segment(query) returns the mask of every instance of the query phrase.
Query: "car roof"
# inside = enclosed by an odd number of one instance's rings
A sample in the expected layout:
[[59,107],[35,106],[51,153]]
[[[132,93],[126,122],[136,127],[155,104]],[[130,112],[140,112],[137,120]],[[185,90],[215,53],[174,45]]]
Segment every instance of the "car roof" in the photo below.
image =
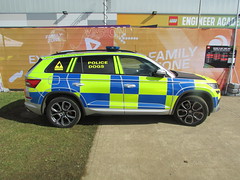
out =
[[90,55],[121,55],[130,55],[142,57],[146,55],[127,50],[108,51],[106,50],[66,50],[68,51],[64,51],[58,52],[54,54],[46,56],[40,57],[43,59],[49,59],[65,57],[77,56],[81,55],[85,56]]
[[68,50],[57,52],[51,55],[69,54],[72,53],[87,53],[91,52],[91,53],[106,52],[128,52],[135,53],[135,52],[127,50],[108,50],[103,49],[99,50]]

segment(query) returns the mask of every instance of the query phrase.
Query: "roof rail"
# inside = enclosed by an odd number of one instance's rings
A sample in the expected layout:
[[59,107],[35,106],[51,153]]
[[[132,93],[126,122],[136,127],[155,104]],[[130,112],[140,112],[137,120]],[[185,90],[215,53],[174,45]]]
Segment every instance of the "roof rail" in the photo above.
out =
[[[106,48],[106,49],[91,50],[68,50],[57,52],[51,55],[58,55],[70,53],[87,52],[96,51],[100,51],[115,52],[128,52],[135,53],[135,52],[127,50],[118,50],[120,49],[115,50]],[[116,47],[114,46],[113,46],[111,47]]]

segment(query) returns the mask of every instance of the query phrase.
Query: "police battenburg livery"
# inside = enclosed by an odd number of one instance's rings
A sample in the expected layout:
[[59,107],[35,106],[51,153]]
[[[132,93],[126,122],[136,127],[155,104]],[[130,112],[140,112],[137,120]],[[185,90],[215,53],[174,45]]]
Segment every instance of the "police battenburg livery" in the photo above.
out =
[[173,115],[180,122],[186,125],[194,126],[203,122],[207,117],[211,113],[218,110],[220,97],[220,91],[215,80],[203,76],[174,71],[168,71],[155,62],[143,55],[128,51],[120,50],[116,47],[107,47],[106,50],[84,51],[73,51],[61,52],[53,55],[40,58],[38,62],[32,67],[26,75],[25,104],[28,109],[33,112],[41,115],[46,114],[49,120],[54,126],[61,127],[71,127],[86,115],[99,114],[135,115],[139,114],[160,115]]

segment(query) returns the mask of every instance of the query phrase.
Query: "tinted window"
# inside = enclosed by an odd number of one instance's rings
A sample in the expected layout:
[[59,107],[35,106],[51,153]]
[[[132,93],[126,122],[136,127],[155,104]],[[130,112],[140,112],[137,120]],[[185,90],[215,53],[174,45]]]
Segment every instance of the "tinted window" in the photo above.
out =
[[113,57],[111,56],[83,56],[82,59],[83,67],[83,71],[84,73],[97,74],[114,74],[115,71],[114,70]]
[[159,68],[154,64],[145,59],[137,57],[131,56],[120,56],[120,59],[124,73],[124,74],[129,75],[137,75],[148,76],[152,76],[154,71],[155,73]]
[[72,69],[73,71],[71,72],[76,73],[82,73],[83,72],[82,69],[81,57],[78,57],[77,61],[76,59],[75,62],[73,61],[74,68]]
[[65,58],[60,58],[53,60],[53,62],[46,68],[45,72],[48,73],[81,73],[82,71],[81,63],[81,59],[78,57],[69,57]]

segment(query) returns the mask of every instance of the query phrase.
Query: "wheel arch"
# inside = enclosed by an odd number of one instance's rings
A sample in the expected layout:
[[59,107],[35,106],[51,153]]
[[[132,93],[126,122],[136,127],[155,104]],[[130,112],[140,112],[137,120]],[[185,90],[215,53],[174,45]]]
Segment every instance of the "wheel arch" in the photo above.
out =
[[177,99],[174,105],[174,107],[171,113],[173,115],[178,104],[181,99],[188,96],[197,96],[202,98],[206,103],[208,105],[209,113],[208,115],[213,112],[214,105],[212,97],[208,92],[199,90],[194,90],[190,91],[187,91],[181,94]]
[[85,110],[84,106],[79,97],[75,94],[71,92],[63,92],[65,91],[61,92],[62,91],[58,92],[60,91],[56,92],[51,92],[47,94],[44,98],[42,108],[41,110],[42,114],[46,114],[46,108],[50,101],[55,98],[58,97],[67,97],[73,100],[79,105],[80,109],[81,110],[83,115],[85,116],[86,113]]

